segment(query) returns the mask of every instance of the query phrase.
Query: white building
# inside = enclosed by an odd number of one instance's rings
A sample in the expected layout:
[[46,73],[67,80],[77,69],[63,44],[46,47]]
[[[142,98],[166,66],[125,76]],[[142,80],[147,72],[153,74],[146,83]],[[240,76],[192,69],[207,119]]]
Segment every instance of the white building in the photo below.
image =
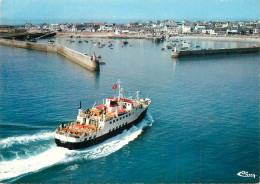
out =
[[103,24],[105,25],[100,25],[99,31],[113,32],[114,31],[114,27],[113,24]]
[[191,32],[191,26],[188,26],[182,25],[182,34],[190,34]]
[[258,35],[260,35],[260,28],[257,28],[253,29],[253,34]]
[[60,27],[59,28],[59,24],[50,24],[49,26],[49,30],[52,31],[58,31]]
[[129,33],[129,30],[127,29],[125,29],[121,31],[124,35],[124,33]]
[[77,32],[77,29],[73,23],[72,29],[71,27],[71,32]]
[[122,33],[121,29],[116,27],[115,32],[115,34],[121,34]]
[[223,25],[222,23],[222,28],[225,28],[229,26],[229,23],[224,23]]
[[94,27],[86,27],[84,31],[85,32],[96,32]]
[[201,33],[203,32],[201,31],[206,29],[206,26],[202,25],[196,25],[194,28],[194,32],[197,33]]
[[213,35],[217,35],[219,33],[214,33],[216,32],[212,29],[205,29],[207,30],[202,30],[202,34],[208,34]]
[[175,26],[177,27],[173,27],[167,31],[168,34],[175,35],[183,33],[182,32],[182,27],[180,26]]

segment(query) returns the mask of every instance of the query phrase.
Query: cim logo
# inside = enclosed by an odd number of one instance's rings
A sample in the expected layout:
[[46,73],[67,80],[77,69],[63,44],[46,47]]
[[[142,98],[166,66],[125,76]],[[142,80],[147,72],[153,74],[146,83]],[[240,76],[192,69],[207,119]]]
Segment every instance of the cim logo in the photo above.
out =
[[245,171],[242,171],[236,174],[241,177],[251,177],[255,178],[257,176],[254,174],[249,174],[249,173]]

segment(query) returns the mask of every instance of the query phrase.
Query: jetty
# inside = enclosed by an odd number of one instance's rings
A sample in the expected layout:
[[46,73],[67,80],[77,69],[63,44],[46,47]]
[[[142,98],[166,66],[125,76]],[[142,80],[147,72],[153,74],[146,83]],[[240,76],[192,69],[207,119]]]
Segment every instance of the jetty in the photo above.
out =
[[1,36],[1,38],[5,39],[16,40],[22,41],[29,40],[33,39],[38,40],[42,38],[52,37],[56,35],[58,33],[54,32],[48,32],[44,33],[27,33],[17,34],[13,34],[5,36]]
[[28,49],[32,49],[42,51],[55,53],[59,54],[80,65],[87,69],[94,71],[98,71],[99,69],[99,61],[94,52],[93,56],[88,56],[86,55],[61,45],[44,44],[27,42],[23,41],[12,40],[4,39],[0,39],[0,44],[2,45],[16,47]]
[[260,53],[260,47],[255,47],[237,48],[232,48],[214,49],[210,49],[192,50],[185,50],[177,51],[176,46],[171,55],[172,58],[184,57],[199,56],[216,55],[223,54],[221,55],[234,54],[245,54],[256,53]]

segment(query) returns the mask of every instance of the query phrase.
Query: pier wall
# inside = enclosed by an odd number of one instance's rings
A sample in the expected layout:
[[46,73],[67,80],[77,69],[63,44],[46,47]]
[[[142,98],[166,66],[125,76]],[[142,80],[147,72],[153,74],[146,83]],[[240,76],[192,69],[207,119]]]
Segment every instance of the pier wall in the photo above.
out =
[[0,44],[3,45],[10,46],[14,47],[27,48],[27,42],[16,41],[14,40],[0,39]]
[[35,43],[27,43],[27,47],[25,48],[30,49],[31,49],[43,51],[48,52],[52,52],[56,53],[57,51],[57,46],[55,45],[39,44]]
[[260,53],[260,47],[250,47],[246,48],[240,48],[222,49],[217,49],[193,50],[186,50],[175,52],[173,52],[171,56],[174,57],[182,57],[197,56],[210,55],[227,54],[243,54],[256,53]]
[[93,60],[92,57],[88,56],[68,48],[64,46],[58,45],[54,45],[44,44],[34,43],[19,41],[14,40],[0,39],[0,44],[3,45],[22,48],[38,50],[47,52],[51,52],[60,54],[65,57],[78,64],[90,70],[99,70],[99,61],[96,59]]
[[69,59],[78,64],[84,67],[89,69],[90,70],[97,70],[99,67],[99,61],[97,60],[92,60],[92,58],[91,57],[78,52],[63,46],[59,45],[58,45],[57,49],[57,53],[58,53]]

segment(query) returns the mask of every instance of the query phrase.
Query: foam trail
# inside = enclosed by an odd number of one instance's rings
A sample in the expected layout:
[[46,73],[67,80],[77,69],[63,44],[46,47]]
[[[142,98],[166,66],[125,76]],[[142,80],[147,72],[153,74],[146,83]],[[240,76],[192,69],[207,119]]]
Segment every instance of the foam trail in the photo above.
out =
[[16,159],[9,161],[0,162],[0,181],[11,178],[15,177],[28,173],[34,172],[53,165],[65,159],[66,157],[66,153],[70,152],[69,151],[68,149],[59,147],[52,147],[52,148],[38,155],[30,157],[31,158],[25,159],[21,159],[23,160]]
[[12,146],[14,144],[25,144],[33,141],[42,140],[47,140],[54,137],[54,132],[41,132],[43,133],[39,133],[32,135],[27,135],[16,137],[10,137],[0,140],[0,148],[4,148]]
[[2,155],[1,153],[0,155],[1,161],[4,161],[5,160],[3,156]]
[[141,134],[143,126],[142,128],[133,126],[129,131],[125,131],[121,134],[98,146],[88,151],[82,153],[79,151],[80,155],[81,153],[80,157],[84,157],[86,159],[95,159],[99,158],[104,157],[120,149],[124,146],[128,144],[129,142],[134,140],[135,139]]
[[149,114],[147,114],[146,118],[139,124],[137,126],[133,126],[132,128],[127,131],[126,130],[121,134],[108,140],[94,148],[90,150],[84,151],[78,151],[79,154],[80,152],[80,156],[85,158],[86,159],[95,159],[99,158],[104,157],[120,149],[131,141],[132,141],[138,137],[142,132],[143,128],[147,127],[148,126],[152,126],[152,125],[154,121],[151,115]]
[[148,114],[144,120],[136,126],[134,126],[127,131],[125,131],[121,134],[114,137],[96,146],[90,148],[79,150],[69,150],[65,148],[53,146],[48,150],[44,152],[26,159],[15,159],[13,160],[0,162],[0,181],[25,175],[34,172],[36,172],[45,168],[50,167],[56,164],[75,161],[75,160],[86,159],[95,159],[106,156],[118,150],[132,141],[140,135],[144,127],[151,126],[153,122],[152,116]]

